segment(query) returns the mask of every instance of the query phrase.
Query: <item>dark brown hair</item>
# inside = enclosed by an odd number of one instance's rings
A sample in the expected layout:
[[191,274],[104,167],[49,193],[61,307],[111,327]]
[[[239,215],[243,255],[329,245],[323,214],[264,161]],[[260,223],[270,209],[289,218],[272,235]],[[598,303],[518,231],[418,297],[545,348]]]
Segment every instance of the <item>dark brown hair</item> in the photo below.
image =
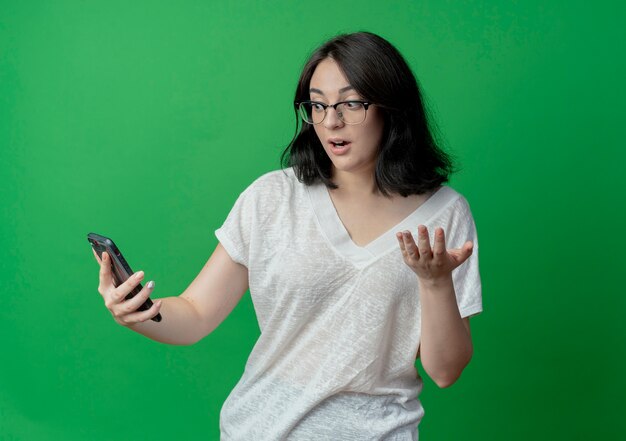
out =
[[[313,52],[303,69],[295,94],[295,102],[308,100],[310,80],[318,64],[326,58],[332,58],[339,65],[350,84],[364,99],[378,106],[384,119],[384,129],[375,171],[375,182],[382,194],[398,193],[402,195],[421,194],[436,188],[447,181],[453,170],[451,158],[438,146],[433,133],[433,126],[429,122],[418,83],[409,66],[396,48],[383,38],[368,32],[359,32],[334,37]],[[281,155],[281,164],[285,167],[293,167],[297,178],[307,186],[320,181],[331,188],[338,188],[331,180],[331,162],[311,125],[302,122],[295,107],[296,134]]]

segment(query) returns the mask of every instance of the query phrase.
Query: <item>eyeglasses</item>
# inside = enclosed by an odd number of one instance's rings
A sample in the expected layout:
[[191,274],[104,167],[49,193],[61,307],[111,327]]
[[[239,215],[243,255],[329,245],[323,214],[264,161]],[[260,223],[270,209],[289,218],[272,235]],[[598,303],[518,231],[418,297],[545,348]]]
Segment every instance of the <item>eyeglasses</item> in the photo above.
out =
[[368,107],[373,103],[362,101],[353,100],[351,101],[343,101],[330,105],[315,101],[308,101],[296,102],[295,104],[302,119],[309,124],[320,124],[325,118],[329,107],[334,108],[340,120],[347,124],[360,124],[365,120]]

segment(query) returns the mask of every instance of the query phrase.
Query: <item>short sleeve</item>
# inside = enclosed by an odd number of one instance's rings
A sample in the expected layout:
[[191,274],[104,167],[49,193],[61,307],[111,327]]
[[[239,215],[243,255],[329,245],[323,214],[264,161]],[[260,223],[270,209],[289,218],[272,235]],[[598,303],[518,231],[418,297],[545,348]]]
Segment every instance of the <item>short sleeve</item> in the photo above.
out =
[[221,227],[214,232],[216,236],[231,258],[235,262],[248,267],[250,250],[251,232],[251,227],[254,221],[256,201],[254,195],[253,186],[250,186],[239,196],[229,214]]
[[469,205],[464,197],[460,196],[458,200],[453,204],[453,209],[445,232],[447,248],[460,248],[468,240],[473,242],[473,251],[469,258],[453,271],[452,276],[459,309],[461,317],[470,317],[482,312],[482,288],[479,270],[479,248],[475,223]]

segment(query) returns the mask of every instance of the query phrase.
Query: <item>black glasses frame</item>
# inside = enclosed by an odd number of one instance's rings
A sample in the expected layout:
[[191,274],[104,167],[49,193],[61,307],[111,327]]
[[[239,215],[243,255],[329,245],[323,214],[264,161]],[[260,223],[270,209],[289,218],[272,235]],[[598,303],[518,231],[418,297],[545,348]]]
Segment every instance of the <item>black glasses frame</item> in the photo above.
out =
[[[327,114],[327,110],[330,106],[335,110],[340,120],[346,124],[351,125],[361,124],[366,119],[368,107],[374,103],[366,101],[358,100],[351,100],[341,101],[334,104],[327,104],[317,101],[306,100],[294,102],[295,107],[303,121],[309,124],[314,125],[321,124],[324,120]],[[343,114],[337,111],[337,106],[349,103],[358,103],[364,106],[365,112],[365,116],[363,120],[358,123],[352,123],[346,122],[343,118]],[[310,122],[303,117],[301,109],[301,104],[314,104],[322,106],[324,110],[324,116],[322,120],[316,123]]]

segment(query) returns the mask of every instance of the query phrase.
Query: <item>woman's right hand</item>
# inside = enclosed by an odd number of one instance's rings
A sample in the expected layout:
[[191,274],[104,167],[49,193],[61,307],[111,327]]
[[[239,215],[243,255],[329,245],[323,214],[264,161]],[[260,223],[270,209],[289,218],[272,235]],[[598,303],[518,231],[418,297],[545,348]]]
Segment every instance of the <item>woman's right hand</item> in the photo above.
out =
[[158,314],[162,304],[161,300],[155,301],[150,309],[143,311],[138,311],[138,309],[152,293],[154,286],[154,282],[152,281],[145,285],[139,293],[132,298],[127,300],[125,298],[142,280],[144,276],[143,271],[136,272],[127,280],[117,287],[114,286],[111,268],[110,258],[106,252],[102,252],[102,259],[100,260],[94,250],[94,255],[100,266],[98,292],[102,295],[105,305],[110,312],[117,323],[123,326],[130,327],[135,324],[147,321]]

